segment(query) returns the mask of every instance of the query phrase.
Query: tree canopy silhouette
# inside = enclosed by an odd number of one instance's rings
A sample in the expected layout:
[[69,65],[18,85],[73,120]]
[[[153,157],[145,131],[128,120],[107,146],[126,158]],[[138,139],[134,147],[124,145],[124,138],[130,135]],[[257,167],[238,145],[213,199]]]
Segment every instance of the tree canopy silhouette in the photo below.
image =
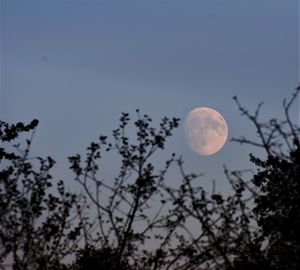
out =
[[240,105],[239,101],[235,98],[240,111],[255,125],[257,133],[259,137],[259,141],[253,141],[243,138],[233,140],[245,144],[250,144],[264,149],[268,156],[263,160],[250,153],[250,160],[257,166],[257,171],[251,179],[253,184],[257,191],[254,201],[253,213],[257,222],[257,230],[255,236],[247,247],[248,251],[237,260],[238,269],[253,269],[253,267],[258,266],[268,269],[299,269],[300,265],[300,158],[300,150],[299,137],[300,129],[291,120],[289,113],[291,106],[296,99],[300,90],[299,86],[288,103],[285,99],[283,105],[285,116],[285,120],[272,119],[266,123],[261,123],[258,121],[259,111],[261,104],[257,107],[256,113],[252,115]]
[[[250,154],[250,159],[256,168],[249,179],[240,171],[231,171],[225,167],[224,172],[232,188],[231,194],[227,195],[205,190],[198,179],[202,176],[185,172],[183,159],[172,153],[162,166],[155,165],[156,156],[165,149],[165,144],[179,124],[179,118],[163,118],[158,126],[154,126],[150,117],[137,111],[137,119],[133,124],[136,130],[136,138],[128,136],[128,130],[132,130],[130,115],[123,112],[118,128],[113,131],[112,138],[101,135],[97,141],[90,144],[84,157],[78,154],[69,157],[70,167],[82,191],[79,195],[67,192],[63,180],[53,180],[50,172],[55,163],[52,158],[30,157],[30,147],[38,121],[34,120],[29,124],[0,122],[0,136],[2,143],[0,150],[1,169],[0,174],[0,265],[3,269],[7,265],[17,270],[33,269],[109,269],[113,270],[142,269],[164,270],[171,269],[251,269],[255,268],[274,269],[300,269],[300,263],[300,183],[299,171],[300,161],[299,137],[300,129],[291,120],[289,112],[300,90],[299,87],[290,100],[283,102],[284,120],[274,119],[264,123],[259,120],[261,103],[253,114],[244,108],[238,99],[234,98],[240,112],[254,124],[258,137],[257,142],[244,137],[236,138],[232,141],[265,149],[266,156],[260,157]],[[120,159],[120,164],[112,181],[103,180],[101,162],[108,152],[115,152]],[[168,183],[169,169],[177,169],[178,185]],[[25,145],[13,144],[20,134],[29,132],[30,136]],[[73,258],[73,262],[67,261],[66,257]],[[56,182],[56,191],[51,187]]]
[[[0,266],[3,268],[6,264],[10,265],[14,269],[27,270],[42,269],[65,269],[61,263],[63,258],[74,251],[77,245],[77,240],[80,234],[80,223],[74,225],[73,221],[72,211],[78,201],[78,197],[74,194],[66,192],[63,181],[57,182],[57,193],[48,192],[52,184],[52,177],[50,171],[55,162],[51,157],[43,158],[38,157],[36,158],[30,157],[30,148],[34,132],[38,124],[38,120],[34,120],[28,125],[19,122],[15,125],[11,125],[2,121],[0,123],[0,136],[2,144],[0,150],[1,171],[0,172]],[[26,139],[26,145],[25,150],[21,148],[20,144],[14,144],[15,151],[8,146],[7,142],[15,141],[22,132],[31,132],[30,139]]]

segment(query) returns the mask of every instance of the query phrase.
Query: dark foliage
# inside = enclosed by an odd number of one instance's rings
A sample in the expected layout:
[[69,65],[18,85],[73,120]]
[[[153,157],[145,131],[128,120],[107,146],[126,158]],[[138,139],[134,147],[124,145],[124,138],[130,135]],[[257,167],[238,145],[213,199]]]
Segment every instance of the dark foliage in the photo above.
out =
[[76,260],[72,267],[71,266],[72,270],[97,270],[101,269],[118,270],[130,270],[130,267],[127,261],[124,261],[124,257],[120,264],[118,264],[118,255],[116,251],[109,247],[97,249],[93,246],[87,246],[83,249],[78,250],[76,256]]
[[273,119],[266,123],[259,123],[258,118],[260,105],[254,115],[249,114],[249,112],[242,108],[238,101],[236,100],[241,112],[252,121],[256,128],[261,142],[250,141],[244,138],[234,140],[239,142],[261,147],[266,151],[267,158],[263,160],[251,154],[250,159],[257,166],[257,171],[252,178],[252,182],[256,190],[253,212],[258,225],[255,236],[236,260],[236,269],[250,269],[256,267],[267,269],[300,269],[300,152],[299,137],[300,131],[299,127],[295,126],[290,119],[289,112],[290,107],[296,98],[300,90],[299,86],[289,102],[284,101],[283,106],[285,113],[285,119],[281,121]]
[[[56,182],[56,190],[51,186],[55,183],[50,172],[56,162],[51,158],[30,157],[30,147],[38,121],[34,120],[29,124],[18,123],[13,125],[0,121],[0,137],[2,144],[0,151],[1,170],[0,175],[0,268],[10,264],[10,268],[17,270],[53,269],[90,270],[148,270],[253,269],[300,269],[300,168],[299,128],[290,121],[289,111],[299,92],[299,87],[290,100],[283,103],[285,120],[272,119],[265,123],[259,121],[261,103],[253,115],[234,98],[240,111],[254,124],[259,139],[255,142],[244,137],[232,140],[242,143],[265,149],[266,157],[249,156],[256,168],[248,181],[243,171],[230,171],[225,167],[225,174],[232,188],[232,193],[226,197],[214,189],[210,192],[204,189],[199,180],[200,175],[185,172],[182,158],[172,154],[163,164],[156,164],[156,155],[165,148],[167,140],[179,124],[179,118],[163,118],[158,127],[154,127],[150,117],[137,111],[137,120],[132,124],[136,130],[136,138],[129,137],[128,132],[132,131],[129,113],[123,113],[118,128],[113,131],[112,138],[100,136],[98,141],[90,143],[84,158],[79,154],[69,157],[70,167],[83,191],[84,197],[67,192],[62,180]],[[110,152],[116,152],[120,164],[113,179],[104,179],[102,162]],[[13,144],[21,133],[30,133],[24,150],[19,144]],[[177,177],[169,184],[167,175],[170,170],[177,170]],[[67,266],[64,262],[66,256],[75,260]]]
[[[50,172],[55,162],[50,156],[45,159],[39,157],[33,158],[29,156],[29,152],[32,139],[35,129],[38,124],[38,120],[34,120],[29,124],[17,123],[16,126],[0,121],[0,136],[5,148],[1,147],[0,152],[1,169],[0,174],[0,266],[11,265],[13,269],[23,270],[46,269],[65,269],[61,263],[62,259],[76,247],[76,240],[79,236],[80,232],[80,225],[73,225],[71,221],[71,212],[77,201],[77,196],[65,191],[64,183],[60,180],[57,184],[57,195],[48,192],[52,185],[52,178]],[[24,151],[19,144],[14,145],[14,149],[11,150],[10,144],[5,143],[15,141],[23,132],[31,132],[31,137],[26,142],[26,147]]]
[[[130,140],[127,134],[128,127],[130,120],[129,115],[124,113],[120,119],[119,128],[113,131],[113,141],[109,142],[107,136],[100,136],[98,142],[91,143],[87,150],[87,155],[83,162],[80,155],[75,155],[69,158],[71,168],[76,176],[76,180],[83,188],[97,215],[97,220],[88,222],[85,227],[85,236],[86,245],[98,247],[99,251],[111,248],[117,255],[110,267],[120,267],[123,261],[127,261],[132,269],[199,269],[206,268],[222,269],[225,265],[232,269],[231,258],[237,248],[251,238],[251,233],[248,227],[251,215],[245,201],[249,199],[244,196],[245,187],[242,181],[230,179],[234,193],[226,198],[214,191],[210,194],[203,189],[198,175],[184,173],[182,158],[172,155],[159,170],[155,168],[152,159],[159,149],[164,149],[166,140],[178,125],[178,119],[163,118],[158,128],[150,126],[152,121],[146,114],[142,118],[138,111],[138,119],[134,124],[137,130],[136,139]],[[101,179],[101,169],[99,162],[107,151],[116,151],[121,158],[121,164],[113,183]],[[165,177],[171,166],[178,168],[179,185],[168,184]],[[197,227],[196,231],[191,231],[190,226]]]
[[253,182],[262,192],[255,200],[256,205],[254,209],[260,229],[262,237],[268,239],[268,244],[267,257],[271,264],[278,269],[295,269],[300,268],[300,150],[298,142],[294,149],[290,153],[289,159],[271,156],[265,161],[252,157],[253,162],[261,169],[254,177]]

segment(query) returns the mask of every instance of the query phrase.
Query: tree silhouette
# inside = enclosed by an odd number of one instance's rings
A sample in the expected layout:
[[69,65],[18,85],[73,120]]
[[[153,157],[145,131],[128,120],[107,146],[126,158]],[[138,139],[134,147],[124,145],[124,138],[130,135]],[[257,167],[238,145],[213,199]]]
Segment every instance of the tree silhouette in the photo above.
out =
[[257,171],[252,178],[252,182],[256,188],[256,194],[253,211],[258,226],[255,237],[247,246],[245,250],[236,261],[236,265],[237,269],[252,269],[258,266],[267,269],[300,269],[300,150],[299,139],[300,129],[296,125],[292,123],[289,113],[290,107],[296,99],[300,91],[300,87],[298,87],[292,97],[287,103],[285,99],[283,105],[285,116],[285,120],[272,119],[266,123],[262,123],[258,120],[260,105],[253,116],[242,107],[237,98],[235,98],[237,104],[241,112],[255,125],[257,133],[259,137],[259,141],[253,141],[242,138],[233,140],[244,144],[248,144],[259,147],[265,150],[267,157],[263,160],[250,153],[250,159],[257,166]]
[[[81,254],[89,254],[90,246],[94,245],[99,248],[100,253],[108,248],[112,249],[117,256],[112,257],[110,269],[119,267],[127,261],[132,269],[193,269],[229,267],[233,267],[231,258],[235,250],[251,237],[251,233],[249,229],[249,218],[251,214],[245,203],[247,199],[244,195],[245,188],[243,182],[239,180],[232,180],[233,194],[225,198],[215,192],[209,193],[197,182],[199,175],[185,173],[182,159],[173,155],[168,159],[160,170],[155,169],[151,159],[160,149],[164,149],[166,139],[172,135],[173,129],[177,127],[179,119],[174,119],[163,118],[158,129],[150,125],[152,121],[148,115],[141,116],[137,111],[138,119],[134,124],[137,130],[135,140],[131,141],[127,135],[127,131],[130,119],[128,114],[124,113],[120,119],[119,128],[113,131],[113,142],[108,142],[107,136],[100,136],[98,142],[91,143],[87,150],[87,154],[83,163],[80,155],[75,155],[69,158],[71,168],[76,176],[76,180],[83,188],[91,204],[96,207],[97,222],[89,222],[85,228],[87,251],[83,250]],[[98,164],[106,151],[116,151],[121,157],[121,167],[111,186],[101,178],[101,170]],[[181,185],[168,184],[165,177],[171,165],[177,165]],[[190,231],[191,223],[198,227],[196,232]],[[154,244],[154,248],[148,247]]]
[[[171,163],[174,159],[174,155],[168,160],[162,170],[155,172],[154,167],[150,160],[158,150],[164,149],[165,140],[172,135],[172,130],[178,126],[179,119],[175,118],[171,119],[163,118],[158,130],[150,126],[151,120],[148,115],[141,116],[137,110],[138,119],[134,124],[137,130],[135,143],[130,143],[126,130],[130,119],[128,113],[123,113],[120,122],[119,128],[113,131],[114,143],[108,143],[106,136],[100,136],[98,142],[94,142],[87,148],[88,152],[84,164],[82,164],[80,155],[70,156],[71,169],[76,173],[76,180],[83,188],[92,205],[96,206],[97,220],[97,227],[96,238],[88,231],[94,224],[88,224],[86,241],[86,245],[95,244],[103,250],[110,248],[114,249],[115,256],[110,267],[119,269],[125,262],[130,261],[131,268],[138,268],[155,265],[160,265],[163,252],[162,248],[170,242],[170,232],[164,231],[174,215],[173,213],[163,213],[166,202],[162,187],[165,175]],[[96,175],[99,169],[97,162],[102,156],[102,151],[116,151],[121,158],[121,163],[119,171],[111,186]],[[158,242],[156,250],[152,251],[145,248],[146,244],[151,238],[150,233],[157,231],[153,236]],[[161,204],[155,211],[150,204],[153,199]],[[143,223],[137,228],[136,223]]]
[[[11,264],[11,268],[20,270],[43,269],[68,269],[77,270],[92,269],[129,270],[149,269],[153,270],[214,269],[300,269],[300,263],[300,212],[299,203],[300,199],[299,170],[300,161],[299,138],[300,129],[291,121],[289,112],[300,91],[298,87],[291,99],[283,104],[285,120],[273,119],[263,124],[259,119],[261,103],[253,114],[244,108],[238,99],[234,99],[241,113],[253,123],[259,139],[255,142],[245,137],[232,139],[237,142],[265,149],[266,156],[260,157],[251,154],[250,159],[256,169],[248,181],[243,171],[230,171],[225,166],[224,173],[232,188],[232,193],[226,196],[217,192],[214,187],[212,191],[205,190],[198,178],[203,175],[185,172],[183,158],[172,153],[165,162],[157,165],[156,155],[165,150],[165,144],[179,124],[179,119],[164,117],[157,127],[153,126],[151,118],[137,111],[137,120],[132,123],[129,114],[123,112],[118,128],[113,131],[112,138],[100,135],[99,140],[90,144],[84,157],[78,154],[69,157],[70,167],[75,175],[75,179],[82,189],[79,196],[66,191],[63,181],[58,181],[56,191],[51,188],[53,181],[50,172],[55,163],[52,158],[30,157],[30,147],[38,121],[34,120],[29,124],[18,123],[13,125],[0,121],[0,136],[2,143],[0,150],[1,169],[0,174],[0,266],[4,268],[6,264]],[[104,179],[102,163],[106,154],[115,153],[116,173],[113,180]],[[11,145],[25,131],[31,134],[23,150],[20,144]],[[170,184],[168,180],[170,170],[177,170],[177,179]],[[73,256],[73,261],[68,266],[64,260],[65,256]],[[134,127],[136,131],[136,137],[128,136]]]
[[[57,184],[57,195],[47,192],[52,185],[52,178],[50,171],[54,164],[54,160],[49,157],[44,159],[39,157],[36,158],[30,157],[29,152],[32,139],[36,128],[38,124],[38,120],[34,120],[29,124],[17,123],[16,126],[0,121],[0,136],[2,143],[0,150],[1,171],[0,174],[0,266],[10,265],[14,269],[30,270],[39,269],[65,269],[61,263],[63,258],[75,249],[80,232],[80,223],[73,225],[72,218],[72,212],[77,202],[78,196],[65,191],[64,183],[60,180]],[[26,148],[22,149],[20,144],[15,144],[13,149],[11,149],[9,142],[14,142],[23,132],[31,132],[31,138],[26,140]]]
[[270,156],[264,161],[252,156],[252,160],[260,170],[253,176],[253,182],[258,188],[259,194],[255,199],[255,206],[253,210],[257,221],[258,227],[257,236],[247,246],[246,256],[242,254],[236,263],[238,269],[245,269],[247,264],[249,270],[255,267],[263,267],[269,269],[299,269],[300,265],[300,210],[299,212],[300,192],[299,182],[300,176],[299,170],[300,160],[300,153],[299,144],[296,144],[294,150],[291,150],[289,159],[287,159],[276,156]]

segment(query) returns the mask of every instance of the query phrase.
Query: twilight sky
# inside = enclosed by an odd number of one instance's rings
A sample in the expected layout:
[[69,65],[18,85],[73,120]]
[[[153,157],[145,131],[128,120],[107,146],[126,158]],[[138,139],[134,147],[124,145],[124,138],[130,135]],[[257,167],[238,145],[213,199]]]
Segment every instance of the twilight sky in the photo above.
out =
[[[33,150],[36,154],[53,156],[57,160],[56,173],[68,179],[70,175],[66,170],[67,156],[76,153],[83,153],[86,146],[101,134],[109,134],[117,125],[121,111],[131,113],[134,119],[136,108],[150,115],[156,124],[163,115],[184,119],[190,110],[198,106],[211,107],[219,111],[228,120],[229,138],[241,135],[255,136],[254,129],[239,113],[231,97],[237,95],[245,106],[253,110],[260,101],[265,101],[261,117],[280,116],[282,98],[289,97],[299,81],[298,59],[299,33],[299,3],[295,0],[160,0],[105,0],[53,0],[49,1],[31,0],[0,0],[1,6],[1,95],[0,118],[7,121],[28,121],[38,117],[40,123],[34,142]],[[248,152],[254,150],[228,142],[220,152],[211,156],[199,156],[186,146],[182,124],[169,142],[163,157],[172,152],[183,155],[188,170],[205,173],[208,181],[215,178],[222,187],[222,163],[233,169],[248,168]],[[296,120],[299,110],[296,106],[293,111]],[[106,172],[116,170],[110,164]]]

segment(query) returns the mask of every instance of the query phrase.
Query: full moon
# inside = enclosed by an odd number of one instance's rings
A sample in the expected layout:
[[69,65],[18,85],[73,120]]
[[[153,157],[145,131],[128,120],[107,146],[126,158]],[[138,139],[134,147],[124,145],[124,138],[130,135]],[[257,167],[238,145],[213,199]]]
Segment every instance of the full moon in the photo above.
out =
[[227,124],[223,116],[217,111],[213,109],[205,107],[200,107],[194,109],[188,113],[185,122],[185,133],[188,146],[195,152],[202,155],[211,155],[219,151],[224,145],[227,139],[228,135],[228,129]]

